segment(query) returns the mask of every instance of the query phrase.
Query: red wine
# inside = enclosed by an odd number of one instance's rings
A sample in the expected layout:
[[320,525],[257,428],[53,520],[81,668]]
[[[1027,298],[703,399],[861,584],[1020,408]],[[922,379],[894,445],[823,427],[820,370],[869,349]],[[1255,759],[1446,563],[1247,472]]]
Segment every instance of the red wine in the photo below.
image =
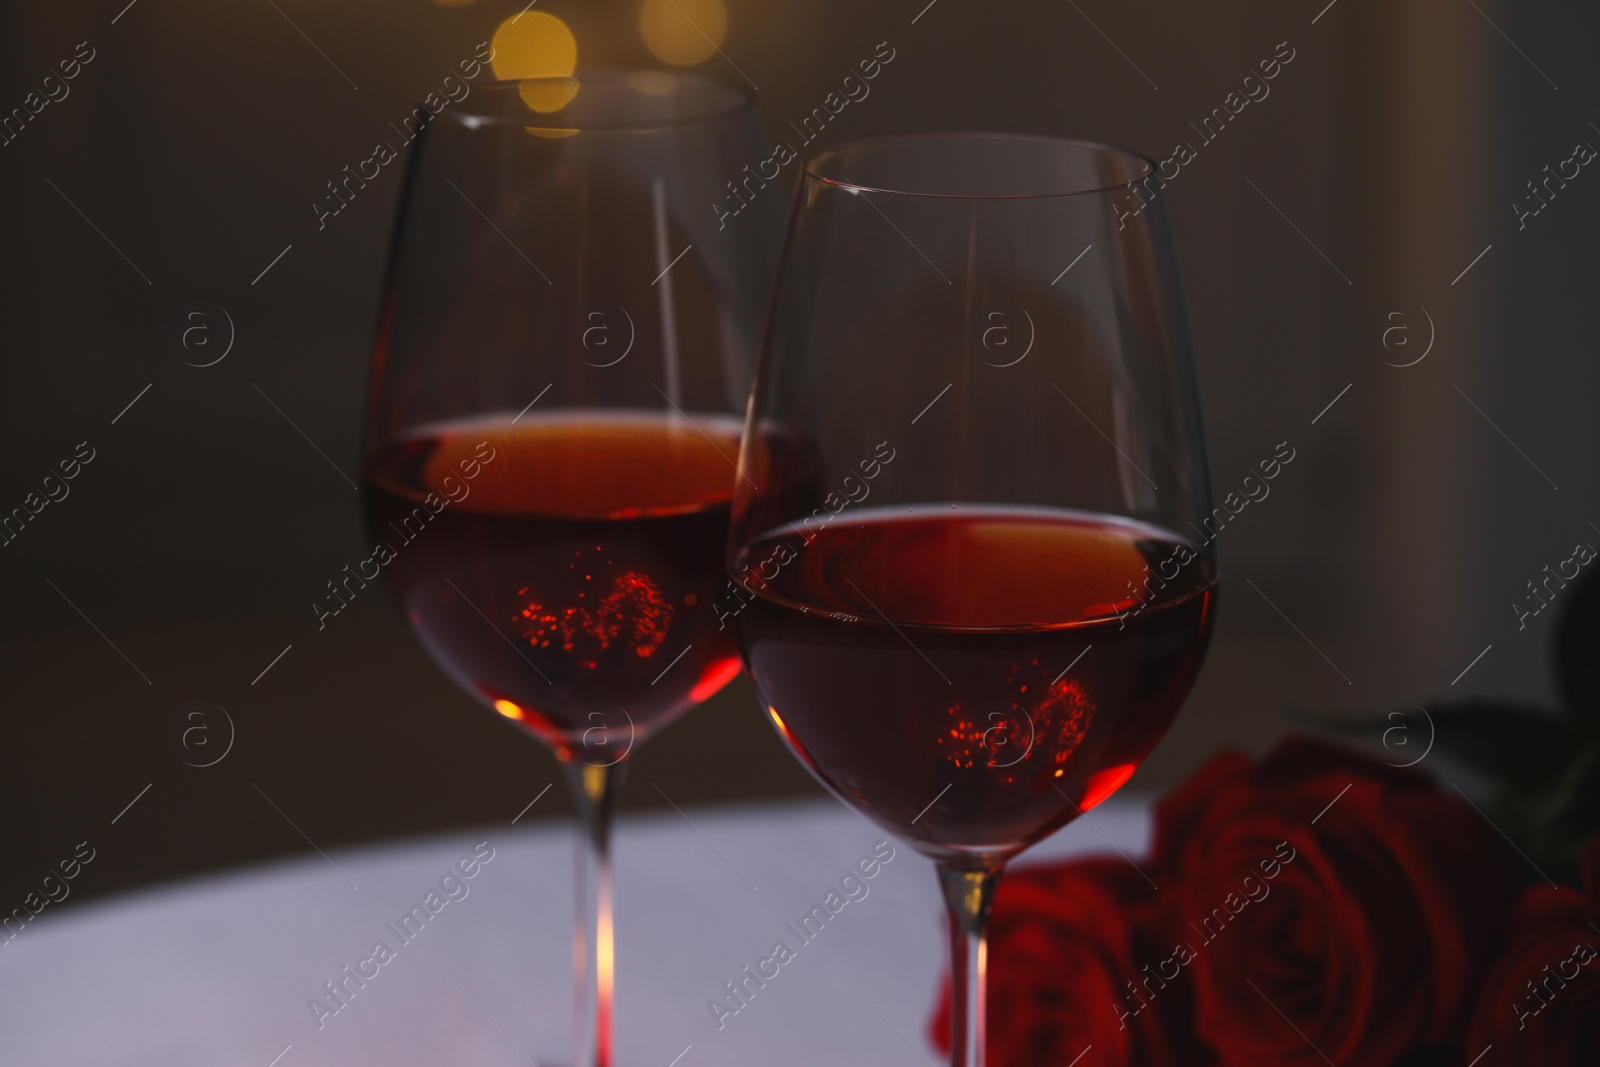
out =
[[380,453],[366,471],[369,530],[395,548],[383,571],[407,618],[429,652],[460,685],[552,746],[566,760],[582,745],[584,760],[607,761],[727,683],[740,669],[734,638],[709,608],[724,582],[723,561],[740,425],[728,416],[578,411],[551,416],[457,421],[421,427]]
[[1170,725],[1198,672],[1211,627],[1215,592],[1209,559],[1178,535],[1139,522],[1065,510],[921,507],[860,509],[820,527],[789,526],[758,538],[740,552],[735,564],[747,601],[736,617],[746,664],[776,727],[808,768],[842,799],[931,855],[1004,856],[1023,848],[1105,799],[1128,778]]

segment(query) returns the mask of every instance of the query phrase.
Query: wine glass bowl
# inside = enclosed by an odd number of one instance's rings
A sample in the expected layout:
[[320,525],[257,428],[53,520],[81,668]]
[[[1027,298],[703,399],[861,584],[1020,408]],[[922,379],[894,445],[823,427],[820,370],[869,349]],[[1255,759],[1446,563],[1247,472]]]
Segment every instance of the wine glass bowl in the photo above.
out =
[[[667,413],[558,408],[517,422],[475,421],[437,423],[391,445],[367,471],[370,526],[379,535],[428,525],[387,568],[387,577],[414,631],[432,655],[465,690],[551,747],[562,760],[610,760],[721,688],[740,668],[733,638],[703,606],[714,598],[723,583],[717,549],[726,533],[729,491],[740,428],[730,415],[698,414],[694,424]],[[425,499],[430,489],[444,504],[434,516]],[[453,478],[459,501],[451,501],[444,478]]]
[[[1010,135],[952,134],[883,138],[840,145],[806,163],[766,325],[735,485],[728,562],[736,593],[731,610],[747,667],[771,719],[795,754],[833,793],[937,862],[952,915],[959,971],[981,985],[983,920],[998,872],[1013,855],[1108,797],[1129,778],[1175,717],[1200,667],[1214,615],[1216,566],[1205,456],[1185,323],[1156,171],[1143,157],[1090,143]],[[971,991],[957,1003],[955,1063],[981,1062],[981,999]]]
[[1102,801],[1124,783],[1173,718],[1197,672],[1210,623],[1212,596],[1207,568],[1193,565],[1171,599],[1124,626],[1117,611],[1129,607],[1126,586],[1187,546],[1155,526],[1042,508],[892,506],[865,508],[804,544],[804,532],[790,528],[755,541],[741,554],[740,564],[794,550],[792,570],[780,571],[739,616],[751,673],[784,737],[827,787],[884,827],[939,861],[986,866],[1006,859]]
[[[738,670],[732,641],[705,607],[722,581],[712,547],[723,540],[739,430],[766,278],[759,226],[719,234],[712,209],[725,172],[757,142],[748,95],[705,78],[649,72],[580,71],[578,77],[494,84],[473,95],[471,112],[446,111],[427,129],[410,168],[374,357],[365,464],[371,531],[408,545],[384,571],[415,631],[444,669],[483,703],[532,731],[565,758],[587,740],[625,731],[637,740],[720,687]],[[410,529],[424,525],[430,534],[410,547]]]

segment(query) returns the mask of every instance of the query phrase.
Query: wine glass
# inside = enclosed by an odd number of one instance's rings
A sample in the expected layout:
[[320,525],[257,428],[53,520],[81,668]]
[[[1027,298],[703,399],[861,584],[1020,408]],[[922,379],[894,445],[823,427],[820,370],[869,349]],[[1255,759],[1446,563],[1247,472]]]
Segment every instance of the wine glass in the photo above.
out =
[[952,1064],[982,1064],[986,917],[1003,866],[1019,852],[1104,800],[1127,780],[1173,720],[1200,667],[1214,615],[1216,570],[1206,463],[1185,322],[1154,164],[1104,145],[1041,137],[948,133],[869,139],[821,152],[806,163],[789,229],[748,412],[733,505],[728,568],[739,589],[736,625],[747,667],[770,718],[794,753],[835,795],[934,860],[949,913],[954,977]]
[[614,961],[608,843],[611,817],[628,758],[640,742],[733,679],[740,667],[733,635],[716,614],[741,421],[769,277],[759,220],[718,218],[726,177],[762,152],[751,98],[741,91],[688,73],[581,71],[575,77],[499,83],[479,89],[427,127],[411,159],[373,358],[364,457],[365,509],[376,548],[363,574],[379,569],[428,654],[470,695],[556,752],[580,813],[574,1067],[605,1067],[611,1060],[611,999]]

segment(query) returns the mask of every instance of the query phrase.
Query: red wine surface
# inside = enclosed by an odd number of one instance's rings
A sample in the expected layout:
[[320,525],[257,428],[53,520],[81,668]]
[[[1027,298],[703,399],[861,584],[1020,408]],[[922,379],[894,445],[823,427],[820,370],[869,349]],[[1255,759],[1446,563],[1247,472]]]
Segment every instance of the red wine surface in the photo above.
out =
[[1180,536],[1142,523],[1065,510],[976,508],[941,506],[853,511],[820,528],[788,527],[754,540],[737,558],[745,602],[736,619],[747,667],[774,723],[797,755],[828,788],[888,829],[935,856],[1003,857],[1027,846],[1105,799],[1128,778],[1170,725],[1198,672],[1211,629],[1216,585],[1207,558]]
[[729,416],[579,411],[536,417],[467,420],[422,427],[379,454],[366,471],[368,530],[396,550],[382,572],[419,639],[447,673],[481,701],[540,737],[563,757],[604,763],[730,681],[740,668],[734,638],[709,608],[724,582],[723,559],[740,424]]

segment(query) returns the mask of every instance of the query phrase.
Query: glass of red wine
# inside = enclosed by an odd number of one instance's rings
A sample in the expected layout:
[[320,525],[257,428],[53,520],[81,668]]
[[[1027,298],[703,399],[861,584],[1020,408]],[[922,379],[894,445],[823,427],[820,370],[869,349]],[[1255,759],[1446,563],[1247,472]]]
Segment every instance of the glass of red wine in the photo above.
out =
[[728,566],[733,580],[718,613],[738,631],[745,663],[771,720],[794,753],[832,793],[935,861],[949,912],[954,975],[952,1064],[982,1064],[986,917],[1003,867],[1013,856],[1109,797],[1130,777],[1173,720],[1199,671],[1214,616],[1216,575],[1207,469],[1185,318],[1154,164],[1134,154],[1083,142],[1011,135],[945,134],[859,140],[813,156],[804,170],[764,336],[735,485]]
[[611,1000],[614,960],[608,842],[611,817],[629,755],[649,736],[730,681],[740,670],[734,636],[716,614],[743,410],[770,274],[757,219],[718,219],[726,177],[762,151],[752,101],[741,91],[686,73],[580,71],[577,77],[494,84],[440,115],[421,137],[410,163],[373,358],[365,441],[365,507],[377,565],[415,634],[438,665],[481,704],[551,748],[564,766],[580,816],[574,1067],[604,1067],[612,1061]]

